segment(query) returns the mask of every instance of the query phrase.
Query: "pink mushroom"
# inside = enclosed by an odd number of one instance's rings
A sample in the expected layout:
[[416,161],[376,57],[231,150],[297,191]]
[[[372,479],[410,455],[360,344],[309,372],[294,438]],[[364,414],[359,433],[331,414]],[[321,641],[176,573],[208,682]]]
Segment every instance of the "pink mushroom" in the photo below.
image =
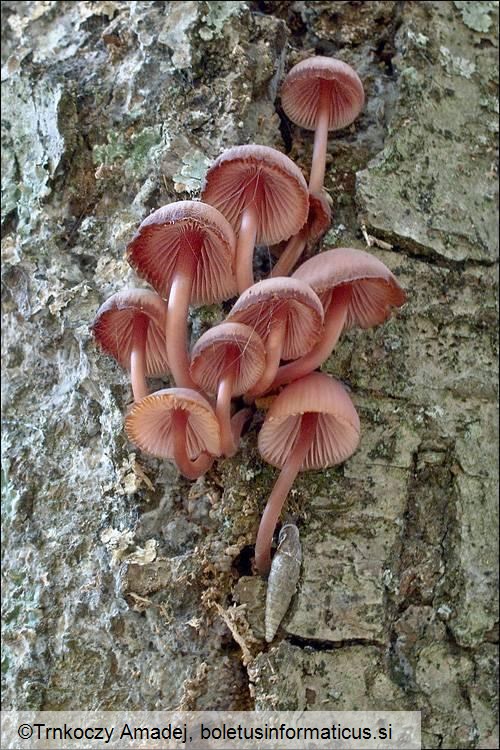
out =
[[307,222],[297,234],[289,240],[270,274],[271,278],[288,275],[298,261],[306,246],[311,246],[319,240],[327,230],[331,223],[331,211],[329,197],[324,190],[317,195],[310,193],[309,198],[309,210]]
[[189,372],[189,360],[187,340],[187,318],[190,304],[212,304],[228,299],[236,294],[236,281],[234,273],[235,235],[229,223],[217,209],[204,203],[192,201],[182,201],[159,208],[143,221],[127,249],[128,262],[163,296],[169,299],[166,327],[167,355],[176,384],[182,387],[194,387]]
[[268,500],[260,524],[255,545],[255,561],[258,572],[264,576],[269,572],[271,544],[276,525],[290,489],[298,472],[310,469],[321,469],[341,463],[351,456],[358,446],[360,429],[359,418],[350,398],[341,383],[322,373],[312,373],[286,387],[272,403],[260,432],[258,442],[260,452],[265,461],[282,470]]
[[221,429],[221,450],[224,455],[232,457],[238,448],[241,431],[246,420],[252,415],[248,409],[240,410],[231,420],[231,398],[243,394],[255,385],[262,375],[265,364],[265,350],[259,335],[248,326],[236,323],[225,322],[211,329],[201,336],[193,347],[191,359],[191,376],[195,383],[207,393],[217,394],[216,413]]
[[237,233],[236,268],[238,290],[240,294],[253,284],[253,254],[256,243],[274,244],[287,239],[298,232],[307,219],[308,205],[307,185],[299,168],[286,156],[273,148],[257,145],[247,145],[230,148],[218,157],[208,171],[202,193],[202,200],[218,208],[229,221]]
[[259,381],[246,393],[250,400],[269,388],[276,374],[281,359],[294,359],[308,352],[321,335],[323,320],[323,309],[320,301],[309,285],[301,281],[284,277],[259,281],[244,292],[237,301],[228,315],[228,321],[246,324],[257,331],[264,343],[266,351],[266,365]]
[[206,472],[213,462],[215,456],[220,455],[220,430],[216,415],[207,400],[194,390],[181,388],[162,389],[134,403],[125,420],[125,430],[130,440],[141,449],[152,455],[162,458],[173,459],[182,474],[189,479],[196,479]]
[[343,330],[356,326],[363,328],[369,328],[382,323],[389,317],[392,307],[400,307],[406,302],[406,294],[391,271],[376,257],[363,251],[350,248],[339,248],[323,252],[308,260],[299,267],[292,277],[310,285],[321,299],[325,311],[324,330],[319,342],[303,357],[280,367],[272,384],[273,388],[301,377],[319,367],[331,354]]
[[362,84],[357,74],[348,64],[335,59],[321,56],[317,56],[303,60],[293,67],[288,74],[282,86],[281,99],[284,111],[293,122],[306,129],[315,130],[314,146],[309,186],[311,193],[319,193],[324,183],[328,131],[342,129],[351,123],[359,115],[364,103],[364,93]]
[[153,377],[168,374],[168,368],[165,337],[167,310],[165,302],[153,291],[145,289],[129,289],[117,293],[104,302],[99,309],[92,325],[92,333],[103,350],[115,358],[125,369],[130,370],[133,393],[136,401],[149,394],[145,376]]

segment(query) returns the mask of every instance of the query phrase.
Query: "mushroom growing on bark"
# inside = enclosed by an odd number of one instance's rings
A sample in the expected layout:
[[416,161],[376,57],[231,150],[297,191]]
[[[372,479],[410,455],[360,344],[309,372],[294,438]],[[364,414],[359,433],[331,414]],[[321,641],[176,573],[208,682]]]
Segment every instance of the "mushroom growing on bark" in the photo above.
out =
[[241,431],[245,422],[252,412],[246,409],[240,410],[231,420],[231,398],[241,395],[250,389],[261,377],[265,364],[265,350],[259,335],[246,325],[235,323],[225,322],[207,331],[194,345],[191,357],[191,376],[195,383],[207,393],[217,394],[216,413],[221,429],[221,451],[226,456],[233,456],[238,447]]
[[324,183],[328,131],[341,129],[352,123],[362,109],[364,102],[364,92],[362,84],[356,72],[346,63],[329,57],[317,56],[301,61],[290,70],[282,86],[281,99],[284,111],[293,122],[303,128],[315,131],[313,155],[308,189],[313,193],[319,193]]
[[255,562],[258,572],[264,576],[269,572],[271,560],[270,553],[272,540],[277,522],[286,499],[298,472],[310,469],[321,469],[341,463],[351,456],[358,446],[360,429],[359,417],[351,400],[343,386],[337,381],[322,373],[314,372],[286,387],[274,400],[267,414],[258,439],[259,450],[265,461],[282,470],[269,498],[262,516],[257,536],[255,550]]
[[281,359],[294,359],[309,351],[321,334],[323,321],[323,309],[320,300],[307,283],[293,279],[279,277],[258,282],[244,292],[237,301],[228,315],[228,321],[244,323],[257,331],[264,343],[266,351],[266,366],[261,378],[246,394],[250,399],[266,391],[274,380]]
[[216,415],[207,400],[197,392],[190,389],[178,388],[160,390],[134,403],[125,420],[125,430],[130,440],[141,449],[155,456],[174,460],[180,472],[189,479],[196,479],[206,472],[213,462],[215,456],[220,455],[220,430]]
[[324,190],[317,194],[310,193],[309,198],[309,209],[307,221],[300,231],[289,240],[270,274],[271,278],[288,275],[296,264],[307,245],[311,245],[319,240],[327,230],[331,223],[331,210],[329,202],[330,198]]
[[356,326],[366,329],[382,323],[389,317],[392,307],[400,307],[406,302],[406,294],[391,271],[376,257],[366,252],[351,248],[337,248],[320,253],[301,265],[292,277],[310,285],[320,297],[325,310],[324,331],[318,343],[303,357],[280,367],[272,385],[273,388],[301,377],[317,368],[329,357],[343,330]]
[[309,201],[306,182],[299,168],[286,156],[273,148],[257,145],[245,145],[231,148],[218,157],[207,172],[202,192],[202,200],[214,206],[225,215],[237,233],[236,268],[238,290],[240,294],[254,283],[253,268],[253,254],[256,243],[275,244],[287,239],[298,232],[307,219]]
[[236,282],[234,272],[235,235],[229,223],[217,209],[204,203],[192,201],[182,201],[162,207],[154,212],[143,221],[127,249],[128,262],[163,296],[169,299],[166,327],[167,355],[177,387],[195,387],[189,374],[189,360],[187,340],[187,320],[189,304],[212,304],[228,299],[236,294]]
[[145,289],[128,289],[115,294],[103,303],[99,309],[92,325],[92,333],[103,350],[114,357],[123,367],[130,371],[133,394],[136,401],[149,394],[145,376],[155,377],[168,373],[165,336],[167,309],[165,302],[153,291]]

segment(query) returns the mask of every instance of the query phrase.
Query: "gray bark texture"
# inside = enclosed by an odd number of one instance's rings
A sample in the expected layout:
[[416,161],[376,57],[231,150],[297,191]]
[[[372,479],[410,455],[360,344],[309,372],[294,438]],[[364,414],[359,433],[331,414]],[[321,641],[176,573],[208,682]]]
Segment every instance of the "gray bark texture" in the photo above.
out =
[[[497,643],[497,306],[496,192],[498,3],[492,2],[2,2],[2,183],[3,335],[4,651],[2,670],[5,709],[421,709],[425,748],[496,748]],[[126,440],[122,419],[132,397],[127,373],[97,350],[89,330],[99,304],[117,290],[139,283],[123,254],[139,222],[153,209],[176,200],[198,197],[205,169],[225,147],[254,141],[286,151],[307,174],[313,135],[290,124],[279,107],[279,86],[288,68],[313,53],[341,57],[358,71],[366,89],[366,108],[353,126],[330,137],[325,186],[333,198],[333,224],[322,245],[369,248],[395,272],[408,294],[408,304],[380,328],[347,333],[323,369],[347,383],[361,419],[362,437],[359,451],[341,467],[299,475],[287,507],[300,526],[304,557],[297,595],[272,645],[263,641],[264,582],[252,574],[250,562],[258,521],[277,474],[259,458],[256,439],[264,411],[257,411],[236,457],[220,461],[197,483],[181,478],[173,465],[141,454]],[[192,339],[223,318],[230,305],[192,310]]]

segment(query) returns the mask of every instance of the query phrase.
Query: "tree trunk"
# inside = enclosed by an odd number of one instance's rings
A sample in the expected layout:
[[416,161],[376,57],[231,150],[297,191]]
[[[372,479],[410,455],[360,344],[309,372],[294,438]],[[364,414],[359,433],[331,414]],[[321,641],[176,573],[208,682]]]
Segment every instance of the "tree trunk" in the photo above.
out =
[[[4,707],[47,709],[388,709],[423,710],[424,747],[495,748],[497,523],[496,340],[496,3],[426,2],[107,2],[3,2],[2,135],[4,436],[2,469],[5,515]],[[252,141],[285,150],[308,175],[313,135],[290,124],[279,107],[279,84],[291,65],[313,53],[335,56],[353,65],[363,81],[368,102],[352,127],[329,136],[325,186],[333,199],[333,224],[322,245],[368,248],[394,271],[410,296],[407,306],[382,327],[347,333],[323,369],[348,383],[362,422],[361,448],[342,468],[301,474],[289,499],[289,511],[298,519],[303,547],[302,577],[292,607],[270,649],[263,641],[263,583],[251,573],[249,562],[260,516],[277,475],[256,452],[259,411],[234,458],[219,461],[195,484],[181,478],[173,465],[136,452],[123,433],[123,416],[132,398],[127,374],[95,348],[89,328],[99,304],[115,291],[138,283],[123,254],[140,221],[153,209],[176,200],[197,198],[207,165],[226,147]],[[193,310],[193,339],[224,316],[221,306]],[[248,644],[243,656],[233,637],[236,633]],[[259,254],[263,273],[269,257],[265,249]]]

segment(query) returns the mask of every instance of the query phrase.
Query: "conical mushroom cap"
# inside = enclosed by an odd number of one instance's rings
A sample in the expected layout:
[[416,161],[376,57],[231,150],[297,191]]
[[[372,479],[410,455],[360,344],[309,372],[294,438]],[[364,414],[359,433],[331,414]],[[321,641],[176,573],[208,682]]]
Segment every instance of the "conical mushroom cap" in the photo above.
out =
[[322,373],[314,372],[288,385],[276,398],[267,413],[265,421],[259,434],[258,443],[259,450],[265,461],[278,468],[282,468],[295,442],[300,426],[302,415],[306,413],[319,413],[315,436],[300,470],[320,469],[341,463],[351,456],[358,446],[360,434],[359,417],[349,396],[340,382]]
[[191,302],[195,304],[208,304],[217,303],[235,296],[237,289],[234,268],[236,240],[232,227],[221,213],[214,207],[197,201],[181,201],[161,207],[143,221],[127,249],[127,259],[140,276],[145,279],[164,297],[168,297],[178,258],[180,253],[195,253],[198,261],[193,283]]
[[351,248],[337,248],[320,253],[304,263],[294,272],[293,277],[309,284],[322,300],[325,310],[330,301],[335,304],[335,288],[348,284],[351,288],[351,296],[345,325],[346,329],[356,326],[363,328],[368,328],[382,323],[389,317],[392,307],[399,307],[406,302],[406,294],[391,271],[376,257],[366,252]]
[[201,453],[206,452],[215,456],[220,455],[220,428],[215,414],[208,401],[194,390],[182,388],[173,388],[160,390],[134,403],[125,420],[125,428],[128,438],[141,449],[150,454],[162,458],[174,459],[174,450],[172,428],[172,414],[174,410],[183,410],[189,414],[186,427],[187,452],[190,459],[195,460]]
[[287,156],[272,148],[259,145],[247,145],[230,148],[217,158],[206,174],[205,183],[202,190],[202,200],[218,208],[226,217],[238,234],[242,213],[246,206],[252,204],[256,207],[258,218],[256,243],[274,244],[286,239],[298,232],[307,219],[308,205],[308,194],[306,182],[300,170]]
[[93,335],[104,351],[114,357],[125,369],[130,370],[130,358],[132,343],[132,335],[136,316],[142,314],[148,318],[148,325],[146,335],[145,366],[147,376],[153,377],[168,373],[165,334],[167,308],[165,303],[155,292],[145,289],[128,289],[115,294],[103,303],[99,309],[92,326]]
[[311,130],[315,129],[322,95],[327,94],[329,107],[329,130],[339,130],[353,122],[360,112],[364,103],[364,92],[362,84],[356,72],[344,62],[329,57],[317,56],[301,61],[291,69],[282,85],[281,96],[282,106],[288,117],[300,127]]
[[287,277],[278,277],[258,282],[244,292],[239,298],[228,315],[228,321],[243,323],[255,329],[265,343],[275,318],[284,311],[286,315],[286,324],[282,359],[295,359],[307,353],[314,345],[321,335],[323,322],[323,310],[321,302],[315,293],[306,283]]
[[195,344],[192,351],[190,373],[195,383],[208,393],[213,394],[217,393],[218,386],[228,365],[225,354],[229,351],[235,351],[234,361],[237,365],[233,390],[233,396],[238,396],[250,390],[259,380],[264,370],[266,357],[263,343],[259,335],[248,326],[237,323],[226,322],[212,328],[202,335]]

